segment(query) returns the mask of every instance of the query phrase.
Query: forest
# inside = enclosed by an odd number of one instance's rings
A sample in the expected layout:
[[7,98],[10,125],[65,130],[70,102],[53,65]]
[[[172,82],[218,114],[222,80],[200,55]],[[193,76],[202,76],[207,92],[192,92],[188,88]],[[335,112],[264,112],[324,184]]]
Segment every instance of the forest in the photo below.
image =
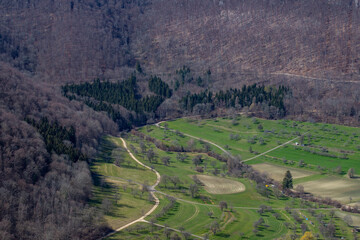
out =
[[3,64],[0,68],[0,83],[2,87],[0,91],[0,224],[0,239],[97,239],[107,233],[110,229],[105,222],[99,209],[90,206],[89,202],[93,185],[93,181],[86,156],[92,158],[96,152],[98,141],[104,133],[111,133],[117,130],[116,124],[105,115],[95,112],[84,104],[72,103],[62,96],[60,91],[54,93],[50,87],[40,83],[18,71]]
[[[78,100],[83,102],[96,111],[104,111],[118,126],[119,131],[128,130],[133,126],[140,126],[146,124],[149,116],[153,115],[165,99],[172,97],[172,90],[167,83],[164,82],[158,77],[152,75],[148,81],[149,90],[155,93],[157,95],[148,95],[144,97],[141,96],[135,75],[133,75],[125,81],[115,83],[107,81],[100,81],[100,79],[96,79],[91,83],[86,83],[78,85],[74,84],[62,86],[63,95],[70,100]],[[120,105],[127,109],[128,113],[119,110],[119,108],[115,105]]]
[[76,144],[76,139],[75,130],[73,126],[67,129],[59,125],[57,121],[54,123],[50,123],[46,117],[37,122],[32,119],[26,119],[26,123],[27,122],[38,130],[45,142],[46,148],[49,153],[52,153],[52,151],[59,155],[64,154],[68,155],[69,159],[73,162],[82,161],[87,161],[87,157],[83,154],[77,149],[75,148]]
[[[101,82],[100,79],[96,79],[92,84],[88,83],[77,85],[73,84],[64,86],[62,88],[64,96],[67,96],[68,92],[74,93],[79,96],[87,97],[91,97],[96,100],[100,101],[104,101],[109,103],[122,105],[129,110],[134,111],[138,113],[145,112],[151,112],[155,111],[163,101],[163,98],[160,96],[147,96],[142,98],[137,91],[136,78],[133,74],[129,79],[122,82],[114,83],[108,82],[110,81]],[[154,91],[158,89],[160,94],[163,86],[156,86],[151,79],[150,83],[149,83]]]
[[241,89],[231,89],[224,91],[220,91],[214,94],[212,91],[204,91],[200,93],[196,94],[191,94],[189,93],[180,100],[180,104],[181,104],[183,108],[189,111],[193,111],[194,107],[198,104],[211,104],[211,109],[224,107],[225,108],[233,108],[240,109],[246,107],[250,107],[254,104],[261,104],[265,103],[269,106],[272,106],[278,109],[279,114],[272,117],[284,117],[286,114],[286,110],[284,104],[284,97],[289,93],[290,89],[284,86],[274,87],[256,86],[258,85],[254,84],[249,86],[244,85]]
[[[77,158],[81,159],[84,155],[76,156],[79,152],[71,147],[66,147],[62,150],[63,144],[59,143],[54,148],[42,142],[44,138],[35,129],[24,122],[19,120],[13,115],[1,110],[0,119],[0,153],[0,174],[1,178],[0,185],[0,239],[45,239],[49,238],[58,239],[68,239],[72,238],[87,239],[95,239],[109,231],[99,211],[89,206],[88,201],[91,194],[92,182],[89,169],[86,161],[73,161]],[[60,135],[56,136],[50,132],[61,127],[54,124],[50,125],[42,123],[41,131],[46,130],[49,143],[64,138],[71,139],[71,132],[63,128]]]
[[153,77],[151,77],[149,81],[149,89],[153,92],[159,95],[164,97],[169,98],[172,96],[172,91],[167,83],[163,82],[160,77],[155,76]]

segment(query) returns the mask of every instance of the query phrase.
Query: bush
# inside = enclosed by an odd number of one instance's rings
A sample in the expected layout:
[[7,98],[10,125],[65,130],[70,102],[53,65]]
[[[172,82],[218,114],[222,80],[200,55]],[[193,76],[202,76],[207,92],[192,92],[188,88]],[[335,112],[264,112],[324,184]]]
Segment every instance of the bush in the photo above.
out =
[[205,172],[204,171],[203,167],[199,166],[198,165],[195,169],[197,172],[201,173]]

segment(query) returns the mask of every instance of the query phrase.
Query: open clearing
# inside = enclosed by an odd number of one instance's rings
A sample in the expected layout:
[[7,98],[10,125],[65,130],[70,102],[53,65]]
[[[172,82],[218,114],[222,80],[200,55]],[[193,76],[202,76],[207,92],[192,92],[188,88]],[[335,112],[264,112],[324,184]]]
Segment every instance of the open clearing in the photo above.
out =
[[297,179],[306,177],[315,174],[311,172],[301,169],[289,168],[285,166],[278,166],[266,163],[259,163],[261,164],[257,164],[251,165],[254,169],[262,173],[267,173],[269,177],[277,181],[282,181],[284,177],[287,170],[291,170],[290,171],[292,175],[293,179]]
[[300,184],[304,186],[305,191],[309,192],[315,195],[325,197],[329,197],[335,200],[337,200],[343,203],[350,203],[350,196],[354,202],[360,199],[360,194],[359,183],[355,180],[344,179],[337,177],[327,177],[317,180],[307,182]]
[[245,185],[241,183],[236,181],[223,178],[210,176],[206,175],[197,175],[198,179],[205,185],[204,189],[209,193],[214,194],[228,194],[237,193],[245,191]]
[[[161,182],[157,188],[159,192],[182,200],[171,203],[171,199],[161,193],[159,207],[146,220],[155,220],[156,224],[165,225],[175,229],[183,229],[187,232],[199,236],[210,234],[211,239],[223,239],[232,240],[239,239],[239,233],[246,239],[275,239],[289,235],[294,231],[285,225],[285,221],[296,226],[296,234],[301,234],[300,225],[291,214],[284,210],[288,206],[313,222],[315,225],[308,225],[308,230],[315,234],[320,234],[319,227],[320,221],[303,209],[314,204],[305,204],[298,199],[285,197],[278,199],[272,194],[267,198],[257,191],[253,181],[243,178],[239,181],[230,177],[215,177],[215,170],[221,169],[226,172],[225,163],[201,152],[210,150],[220,154],[227,151],[234,155],[240,154],[242,159],[248,159],[275,148],[305,133],[302,140],[304,145],[287,145],[249,162],[256,169],[261,172],[267,172],[269,176],[281,182],[287,170],[291,170],[294,180],[294,185],[300,184],[304,185],[311,184],[304,189],[318,196],[341,197],[345,196],[343,202],[347,204],[352,196],[352,203],[360,201],[360,192],[356,191],[358,180],[345,179],[344,175],[349,166],[356,168],[360,154],[356,146],[360,144],[359,134],[342,127],[289,121],[270,121],[259,119],[242,117],[235,120],[222,118],[213,120],[191,120],[183,119],[167,122],[168,128],[162,128],[155,126],[147,126],[137,130],[160,141],[167,146],[182,146],[186,151],[183,155],[185,159],[180,159],[177,152],[162,150],[146,137],[128,134],[127,141],[132,153],[143,163],[156,169],[166,181]],[[106,181],[121,191],[120,204],[132,197],[139,201],[133,212],[134,218],[142,208],[138,204],[145,203],[150,205],[145,196],[131,196],[133,192],[141,193],[138,183],[153,182],[153,173],[142,167],[130,162],[128,154],[121,150],[121,142],[112,141],[116,155],[110,148],[95,169],[106,176]],[[114,235],[110,239],[142,239],[146,237],[165,239],[164,228],[155,228],[151,224],[139,223]],[[352,238],[351,228],[344,222],[342,215],[331,219],[328,212],[319,208],[316,212],[323,213],[323,222],[333,221],[336,227],[336,237]],[[195,174],[201,182],[198,192],[192,197],[190,189]],[[199,174],[194,167],[194,158],[200,155],[202,160],[199,165],[205,171]],[[208,227],[215,221],[219,222],[220,232],[214,235]],[[113,163],[117,153],[126,158],[120,168]],[[223,200],[237,211],[221,210],[218,204]],[[271,212],[260,214],[256,208],[265,204],[272,208]],[[253,233],[254,223],[262,217],[265,225],[259,228],[257,233]],[[341,164],[342,172],[335,176],[334,168]],[[297,169],[299,160],[304,160],[307,165]],[[203,143],[209,141],[216,143],[221,149],[212,145],[208,146]],[[153,150],[155,157],[151,160],[148,156],[149,149]],[[125,183],[130,185],[125,193],[121,186]],[[124,221],[124,216],[117,214],[117,219]],[[131,209],[121,204],[122,211]],[[280,219],[276,219],[274,213],[280,213]],[[113,199],[114,193],[108,194],[108,198]],[[326,186],[326,182],[331,182],[331,187]],[[325,155],[335,153],[335,157]],[[340,185],[334,189],[334,183]],[[101,206],[101,198],[97,202]],[[360,219],[353,218],[354,222]]]
[[351,216],[352,222],[352,224],[351,225],[356,227],[360,227],[360,216],[353,214],[343,212],[339,211],[336,211],[335,214],[336,216],[342,218],[340,219],[344,219],[344,217],[348,215]]

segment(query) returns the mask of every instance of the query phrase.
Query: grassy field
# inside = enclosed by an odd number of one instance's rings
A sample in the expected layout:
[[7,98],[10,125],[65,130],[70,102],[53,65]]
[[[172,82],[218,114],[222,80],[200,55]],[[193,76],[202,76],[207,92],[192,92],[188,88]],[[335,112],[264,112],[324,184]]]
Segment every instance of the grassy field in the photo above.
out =
[[305,191],[313,194],[317,196],[328,197],[341,202],[346,203],[355,202],[360,201],[360,193],[359,180],[355,179],[348,179],[344,177],[336,176],[331,176],[316,174],[310,171],[302,169],[283,166],[279,166],[267,163],[253,164],[252,166],[254,169],[268,174],[273,179],[281,182],[284,177],[286,171],[289,170],[291,171],[294,181],[295,187],[299,184],[303,186]]
[[113,137],[105,137],[102,141],[102,147],[98,156],[93,163],[91,167],[92,172],[97,175],[97,181],[93,190],[93,196],[91,200],[91,203],[98,208],[105,209],[105,218],[111,228],[116,229],[140,217],[145,212],[151,208],[154,204],[147,200],[147,195],[141,195],[141,184],[145,182],[151,184],[155,182],[156,178],[155,174],[149,170],[146,170],[142,167],[134,162],[127,153],[123,151],[122,157],[129,162],[122,167],[114,166],[114,151],[119,150],[118,139]]
[[[176,188],[170,182],[165,185],[164,183],[160,183],[159,188],[161,191],[176,197],[201,203],[205,203],[200,197],[196,198],[192,198],[189,192],[189,186],[194,183],[192,176],[199,174],[195,169],[191,162],[192,157],[199,154],[188,154],[188,159],[183,162],[178,161],[176,158],[176,154],[171,152],[165,152],[156,148],[153,144],[148,143],[149,149],[151,146],[159,159],[165,156],[170,157],[170,163],[168,167],[159,161],[150,163],[143,153],[141,153],[139,145],[141,140],[133,136],[127,139],[129,144],[133,145],[136,150],[137,154],[135,154],[137,158],[142,160],[147,165],[152,166],[163,176],[177,176],[181,182]],[[252,182],[245,178],[241,179],[233,178],[223,175],[224,180],[231,180],[239,182],[245,186],[246,191],[240,193],[226,194],[214,194],[208,193],[204,188],[200,188],[199,195],[206,197],[208,199],[206,203],[218,205],[219,201],[226,201],[230,204],[236,206],[240,201],[243,207],[256,207],[265,202],[272,207],[285,207],[285,203],[280,201],[276,201],[274,197],[266,198],[257,193]],[[207,167],[203,174],[210,176],[214,176],[212,172],[214,168],[222,168],[223,163],[204,155],[204,162],[199,166],[203,166],[208,161]],[[209,163],[215,161],[216,165],[213,166]],[[249,199],[252,201],[247,201]]]
[[[340,214],[332,216],[329,210],[316,209],[311,211],[305,210],[319,205],[285,197],[278,198],[272,193],[267,197],[260,194],[255,183],[245,178],[235,178],[228,176],[226,163],[217,160],[203,153],[187,152],[184,159],[180,159],[178,153],[162,151],[151,142],[129,134],[126,139],[129,148],[140,161],[158,171],[163,178],[157,188],[160,205],[146,220],[180,230],[181,233],[176,233],[184,239],[186,232],[215,239],[259,239],[292,238],[295,233],[299,238],[302,234],[301,223],[319,239],[324,239],[319,232],[320,219],[326,223],[332,222],[336,228],[336,236],[351,239],[352,233]],[[274,179],[281,181],[287,168],[292,172],[294,183],[303,185],[306,191],[312,192],[316,195],[328,196],[346,202],[351,195],[353,203],[359,199],[357,181],[347,179],[343,176],[351,166],[357,170],[360,144],[358,129],[332,125],[296,122],[286,120],[274,121],[242,117],[234,120],[224,118],[204,120],[181,119],[161,124],[166,127],[144,126],[137,130],[168,145],[181,146],[185,149],[207,149],[222,154],[221,150],[212,145],[206,147],[203,141],[195,140],[183,134],[188,134],[218,144],[234,155],[246,160],[266,151],[273,149],[290,140],[295,140],[262,156],[247,162],[260,172],[265,172]],[[136,218],[152,206],[145,196],[133,195],[133,190],[129,191],[129,186],[140,191],[142,182],[153,184],[156,175],[131,161],[128,154],[120,167],[114,166],[114,161],[121,150],[120,139],[111,138],[112,148],[105,149],[91,169],[105,178],[110,190],[115,189],[123,191],[121,201],[130,200],[128,204],[134,207],[124,215]],[[164,229],[147,223],[139,223],[112,236],[108,239],[167,239]],[[101,200],[110,196],[115,193],[102,190],[94,189],[94,204],[102,208]],[[253,231],[255,222],[259,221],[263,219],[257,232]],[[228,205],[222,211],[218,205],[224,200]],[[214,234],[210,229],[216,223],[219,230]],[[194,193],[190,190],[196,184],[198,189]],[[341,171],[334,171],[341,163]],[[176,201],[169,199],[166,195],[174,197]],[[265,205],[266,211],[258,212]],[[127,209],[119,209],[119,214]],[[116,220],[108,217],[109,222]],[[200,185],[195,182],[200,181]]]
[[315,173],[306,170],[293,168],[289,167],[279,166],[267,163],[258,163],[260,164],[256,164],[252,165],[253,168],[258,171],[262,173],[266,173],[273,179],[277,181],[281,181],[284,177],[287,170],[290,170],[293,178],[295,181],[295,179],[304,178],[312,175]]
[[[270,150],[299,135],[299,138],[288,144],[269,152],[265,155],[247,162],[253,165],[255,169],[267,173],[276,180],[282,180],[285,169],[290,169],[297,184],[306,186],[306,190],[317,195],[332,197],[347,204],[349,197],[358,199],[360,189],[355,182],[344,179],[339,179],[335,176],[343,177],[351,167],[357,172],[360,168],[360,132],[359,128],[319,123],[299,122],[286,120],[276,121],[242,117],[234,120],[225,118],[202,120],[195,120],[183,119],[167,122],[169,128],[177,130],[203,138],[226,147],[233,154],[240,154],[244,161],[258,154]],[[333,181],[333,184],[322,185],[328,181]],[[234,138],[235,133],[239,135]]]
[[[287,205],[296,208],[300,208],[302,203],[297,199],[291,199],[285,198],[281,200],[277,199],[273,196],[267,198],[260,195],[256,190],[252,182],[246,179],[235,179],[220,177],[216,177],[226,181],[231,180],[241,182],[245,187],[245,191],[240,193],[228,194],[211,194],[204,188],[200,189],[199,195],[206,196],[207,200],[204,202],[200,197],[192,198],[188,192],[188,187],[192,182],[191,176],[197,174],[191,162],[191,157],[195,155],[189,154],[189,158],[183,162],[179,162],[176,158],[176,154],[162,151],[154,147],[151,143],[147,143],[148,148],[153,147],[158,159],[164,156],[170,156],[170,165],[166,166],[159,160],[154,163],[150,163],[139,147],[142,140],[132,136],[127,140],[137,152],[136,156],[146,164],[151,165],[163,176],[178,176],[183,182],[180,188],[166,187],[160,183],[160,190],[168,194],[185,200],[186,202],[178,200],[175,207],[164,216],[157,219],[158,224],[166,224],[173,228],[184,229],[190,233],[200,235],[209,234],[212,239],[239,239],[240,234],[246,239],[273,239],[281,236],[290,235],[293,231],[284,225],[285,221],[297,226],[296,234],[301,235],[301,231],[298,224],[289,213],[283,210],[274,210],[264,215],[260,215],[255,208],[265,204],[269,206],[273,209],[284,209]],[[254,222],[258,220],[261,216],[264,220],[266,227],[260,228],[261,230],[256,235],[252,231]],[[220,233],[213,235],[209,229],[209,225],[215,220],[218,221],[221,229]],[[160,207],[147,219],[149,220],[158,214],[168,201],[162,196]],[[221,212],[218,206],[220,201],[227,201],[229,208],[225,212]],[[209,164],[209,168],[205,171],[207,177],[213,177],[211,171],[213,167]],[[308,171],[300,170],[304,177],[311,176]],[[274,216],[275,211],[279,213],[282,220],[276,220]],[[313,233],[319,233],[314,226]],[[339,229],[343,221],[339,220]],[[213,212],[211,218],[207,213]],[[215,166],[221,168],[221,164]],[[221,183],[217,188],[221,189]],[[314,218],[314,224],[318,221]],[[201,205],[204,203],[208,205]]]
[[342,219],[343,219],[347,216],[350,216],[351,218],[351,226],[360,227],[360,216],[358,214],[354,214],[342,212],[340,211],[336,211],[336,216]]
[[333,199],[337,200],[341,202],[348,203],[350,202],[350,196],[353,201],[360,201],[360,193],[359,182],[356,180],[352,180],[344,178],[333,176],[328,177],[322,178],[317,180],[301,183],[304,187],[305,191],[307,191],[316,195],[324,197],[329,197]]
[[[301,160],[315,168],[319,166],[327,169],[329,172],[340,166],[342,169],[342,174],[345,174],[350,167],[360,171],[360,129],[356,128],[337,125],[302,122],[291,121],[287,120],[275,121],[242,117],[234,120],[223,118],[204,120],[195,120],[183,119],[167,122],[169,128],[173,129],[212,141],[222,146],[227,146],[230,152],[241,155],[243,160],[254,156],[254,153],[262,153],[298,136],[304,134],[304,137],[296,140],[292,144],[276,149],[267,155],[289,161],[294,161],[295,165]],[[230,134],[234,135],[238,134],[237,138],[231,139]],[[251,146],[253,153],[249,152]],[[296,141],[300,145],[294,145]]]

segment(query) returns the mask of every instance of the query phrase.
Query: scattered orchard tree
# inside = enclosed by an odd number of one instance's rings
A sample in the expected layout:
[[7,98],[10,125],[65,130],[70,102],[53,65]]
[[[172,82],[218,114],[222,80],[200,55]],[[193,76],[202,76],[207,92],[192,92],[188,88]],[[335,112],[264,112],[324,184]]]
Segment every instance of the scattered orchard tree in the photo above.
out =
[[354,172],[355,172],[353,168],[350,168],[347,173],[347,176],[350,178],[354,178]]
[[106,214],[110,213],[111,210],[113,206],[113,204],[111,200],[107,198],[105,198],[102,200],[101,207],[101,208],[104,212]]
[[189,190],[192,198],[195,198],[197,195],[199,191],[199,188],[197,184],[192,184],[189,186]]
[[181,238],[178,234],[174,232],[171,236],[170,239],[173,240],[181,240]]
[[200,165],[203,161],[202,159],[202,155],[199,154],[199,155],[194,156],[192,160],[193,164],[196,166]]
[[156,156],[156,155],[152,148],[151,148],[147,151],[146,156],[147,158],[150,163],[155,162]]
[[161,159],[163,164],[166,166],[169,166],[170,164],[170,157],[168,156],[163,156]]
[[214,235],[220,230],[220,226],[218,220],[217,222],[216,220],[212,222],[210,226],[210,229]]
[[219,206],[221,210],[222,211],[223,211],[228,208],[228,205],[226,201],[221,201],[219,202]]
[[348,226],[352,226],[353,225],[353,221],[351,215],[346,215],[343,219],[346,224],[347,222]]
[[177,160],[181,161],[179,162],[183,162],[187,159],[187,155],[183,153],[177,153],[177,157],[176,155]]

